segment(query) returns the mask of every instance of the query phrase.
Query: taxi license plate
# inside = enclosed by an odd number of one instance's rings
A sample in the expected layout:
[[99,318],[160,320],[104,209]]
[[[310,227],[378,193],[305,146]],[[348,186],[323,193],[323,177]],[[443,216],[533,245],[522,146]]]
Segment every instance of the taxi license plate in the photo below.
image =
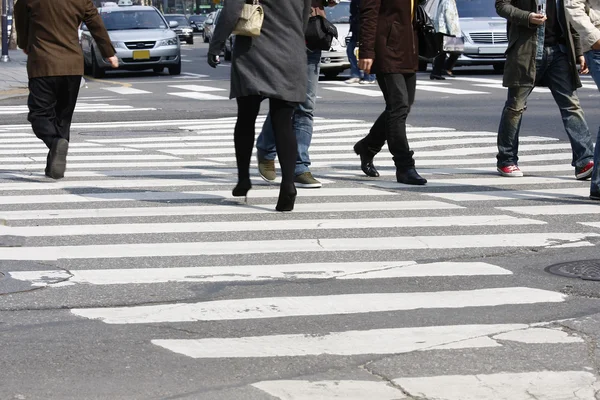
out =
[[150,51],[148,50],[136,50],[138,51],[133,51],[133,59],[136,60],[145,60],[150,59]]
[[504,52],[502,48],[496,47],[480,47],[479,50],[479,54],[503,54]]

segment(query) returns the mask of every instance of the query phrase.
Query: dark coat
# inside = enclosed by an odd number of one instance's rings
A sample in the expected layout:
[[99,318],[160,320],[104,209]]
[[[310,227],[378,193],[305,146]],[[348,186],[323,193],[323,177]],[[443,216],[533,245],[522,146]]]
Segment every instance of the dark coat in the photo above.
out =
[[78,27],[83,22],[87,25],[103,57],[108,58],[116,54],[99,13],[91,0],[18,0],[14,7],[14,15],[19,47],[28,53],[27,70],[30,79],[39,77],[56,76],[84,75],[83,56],[78,37]]
[[[418,68],[418,47],[417,36],[413,22],[413,16],[411,12],[412,0],[361,0],[360,9],[360,47],[359,54],[361,59],[374,59],[372,73],[408,73],[415,72]],[[417,2],[413,1],[415,8]]]
[[[307,59],[304,34],[311,11],[311,0],[261,0],[260,3],[264,10],[264,19],[260,36],[253,38],[239,35],[235,37],[232,60],[230,97],[234,98],[255,95],[295,102],[304,102],[306,98],[307,83],[306,72]],[[227,0],[222,10],[209,47],[209,54],[219,54],[229,36],[232,32],[241,14],[245,0]]]
[[[533,86],[536,79],[537,25],[529,24],[529,14],[537,10],[537,0],[496,0],[495,4],[498,15],[507,19],[507,29],[509,43],[506,53],[506,60],[503,79],[503,86],[507,87],[524,86]],[[582,52],[579,37],[573,30],[566,20],[566,15],[563,4],[563,10],[557,10],[561,25],[568,28],[566,34],[567,54],[572,74],[573,88],[581,87],[581,82],[578,75],[576,57],[581,56]]]

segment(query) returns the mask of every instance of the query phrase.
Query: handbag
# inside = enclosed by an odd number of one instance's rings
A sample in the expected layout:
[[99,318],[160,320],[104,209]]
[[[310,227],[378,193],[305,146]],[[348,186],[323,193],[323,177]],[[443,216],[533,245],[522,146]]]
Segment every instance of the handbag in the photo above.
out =
[[240,17],[233,31],[233,34],[242,36],[255,37],[260,36],[260,34],[264,19],[264,11],[258,0],[253,0],[253,4],[245,4]]
[[418,38],[419,56],[428,59],[433,59],[442,51],[441,38],[436,32],[433,22],[425,10],[422,4],[416,6],[416,25]]
[[308,25],[305,33],[306,45],[309,50],[330,50],[332,44],[333,38],[338,38],[338,32],[336,26],[322,16],[318,15],[309,18]]
[[459,53],[459,54],[464,52],[464,38],[460,37],[444,35],[442,41],[442,51],[449,53]]

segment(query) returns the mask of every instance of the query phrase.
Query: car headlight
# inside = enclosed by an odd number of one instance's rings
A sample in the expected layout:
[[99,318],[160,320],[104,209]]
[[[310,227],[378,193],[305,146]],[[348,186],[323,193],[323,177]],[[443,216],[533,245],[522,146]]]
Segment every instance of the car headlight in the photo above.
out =
[[178,40],[175,36],[175,38],[166,39],[159,42],[159,46],[168,46],[177,45],[178,41]]
[[114,41],[116,42],[112,42],[113,47],[116,49],[120,48],[125,49],[127,48],[124,43],[125,42],[118,42]]

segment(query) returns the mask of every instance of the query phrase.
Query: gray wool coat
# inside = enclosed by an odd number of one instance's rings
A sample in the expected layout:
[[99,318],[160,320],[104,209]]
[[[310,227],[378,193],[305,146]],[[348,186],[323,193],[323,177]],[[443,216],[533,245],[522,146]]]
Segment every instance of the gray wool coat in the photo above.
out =
[[[311,9],[312,0],[260,0],[264,13],[264,20],[260,36],[253,38],[242,36],[235,36],[232,61],[230,98],[258,95],[293,102],[303,102],[306,97],[307,80],[306,75],[306,48],[304,35]],[[245,0],[226,0],[212,38],[209,49],[209,54],[219,54],[239,19]]]

